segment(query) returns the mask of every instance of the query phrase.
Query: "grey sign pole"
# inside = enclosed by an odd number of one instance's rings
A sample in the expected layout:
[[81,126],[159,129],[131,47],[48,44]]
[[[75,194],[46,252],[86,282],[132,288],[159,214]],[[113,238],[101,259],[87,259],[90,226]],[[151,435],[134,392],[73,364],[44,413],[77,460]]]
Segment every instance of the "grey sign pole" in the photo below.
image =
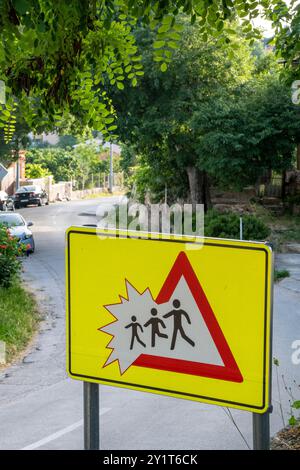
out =
[[109,192],[112,193],[113,191],[114,180],[113,167],[113,145],[111,141],[110,143],[110,165],[109,182]]
[[88,382],[84,382],[83,386],[84,388],[84,450],[99,450],[99,396],[99,385],[95,383]]
[[243,219],[244,218],[240,217],[240,240],[243,240]]
[[270,410],[262,414],[253,413],[253,450],[270,450]]
[[[270,450],[270,415],[273,409],[272,404],[272,353],[273,331],[273,300],[274,278],[274,254],[272,254],[272,260],[271,287],[271,314],[270,337],[270,356],[269,360],[270,364],[269,379],[269,408],[264,414],[253,413],[253,450]],[[272,243],[267,243],[271,247],[272,249]]]

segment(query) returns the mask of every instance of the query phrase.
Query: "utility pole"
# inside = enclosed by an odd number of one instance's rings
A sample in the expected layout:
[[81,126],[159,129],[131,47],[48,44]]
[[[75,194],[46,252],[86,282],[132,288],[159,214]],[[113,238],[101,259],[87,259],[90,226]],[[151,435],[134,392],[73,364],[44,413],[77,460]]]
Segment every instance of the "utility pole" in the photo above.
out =
[[110,143],[110,165],[109,182],[109,192],[112,193],[113,191],[113,145],[111,141]]
[[18,159],[16,161],[16,190],[18,190],[20,186],[20,159],[18,154]]

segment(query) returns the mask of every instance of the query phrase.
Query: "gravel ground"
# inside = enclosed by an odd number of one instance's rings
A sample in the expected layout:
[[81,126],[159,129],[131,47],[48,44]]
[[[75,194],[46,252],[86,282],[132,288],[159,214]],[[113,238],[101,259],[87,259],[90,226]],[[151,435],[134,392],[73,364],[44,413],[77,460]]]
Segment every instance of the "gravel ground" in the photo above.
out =
[[271,450],[300,450],[300,423],[299,425],[287,427],[277,433],[272,440],[271,445]]

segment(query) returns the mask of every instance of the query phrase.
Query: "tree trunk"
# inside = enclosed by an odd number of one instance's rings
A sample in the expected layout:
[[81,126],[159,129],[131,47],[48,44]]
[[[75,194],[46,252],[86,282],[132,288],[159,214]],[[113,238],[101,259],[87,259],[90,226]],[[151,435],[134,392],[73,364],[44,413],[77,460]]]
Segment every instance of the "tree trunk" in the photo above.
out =
[[297,170],[300,170],[300,143],[298,143],[297,146]]
[[186,168],[188,177],[190,193],[191,203],[194,205],[198,203],[203,203],[201,199],[201,194],[199,180],[199,171],[195,168],[197,167],[190,167],[190,166]]
[[195,167],[190,166],[186,168],[187,173],[189,182],[190,194],[191,202],[193,206],[197,204],[204,204],[204,210],[205,212],[212,207],[210,193],[209,179],[207,173],[199,170]]
[[204,173],[204,206],[205,212],[206,212],[212,208],[211,194],[210,189],[210,184],[209,177],[205,171]]
[[282,201],[284,201],[286,196],[286,171],[284,170],[282,171],[281,188],[281,197]]

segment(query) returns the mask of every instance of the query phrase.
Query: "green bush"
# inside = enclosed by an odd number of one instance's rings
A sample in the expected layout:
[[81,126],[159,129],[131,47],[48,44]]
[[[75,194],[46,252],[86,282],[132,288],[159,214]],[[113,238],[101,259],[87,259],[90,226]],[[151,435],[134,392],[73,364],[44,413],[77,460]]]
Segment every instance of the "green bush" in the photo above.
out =
[[30,163],[26,164],[26,178],[31,179],[42,178],[48,176],[52,175],[51,174],[48,169],[43,166],[42,164],[34,163]]
[[300,194],[294,194],[296,195],[291,195],[286,198],[286,201],[293,204],[300,204]]
[[[212,237],[223,238],[240,239],[240,216],[234,212],[220,213],[214,210],[210,210],[205,216],[205,228],[204,226],[205,236]],[[270,233],[270,229],[259,219],[255,216],[251,215],[243,215],[243,239],[246,240],[258,240],[256,241],[266,240]]]
[[9,230],[5,226],[0,224],[0,287],[6,288],[10,286],[15,276],[19,271],[21,265],[18,256],[22,254],[24,250],[18,243],[17,239],[11,236]]
[[274,280],[276,281],[274,282],[279,281],[287,277],[289,277],[289,271],[285,270],[275,270],[274,275]]

